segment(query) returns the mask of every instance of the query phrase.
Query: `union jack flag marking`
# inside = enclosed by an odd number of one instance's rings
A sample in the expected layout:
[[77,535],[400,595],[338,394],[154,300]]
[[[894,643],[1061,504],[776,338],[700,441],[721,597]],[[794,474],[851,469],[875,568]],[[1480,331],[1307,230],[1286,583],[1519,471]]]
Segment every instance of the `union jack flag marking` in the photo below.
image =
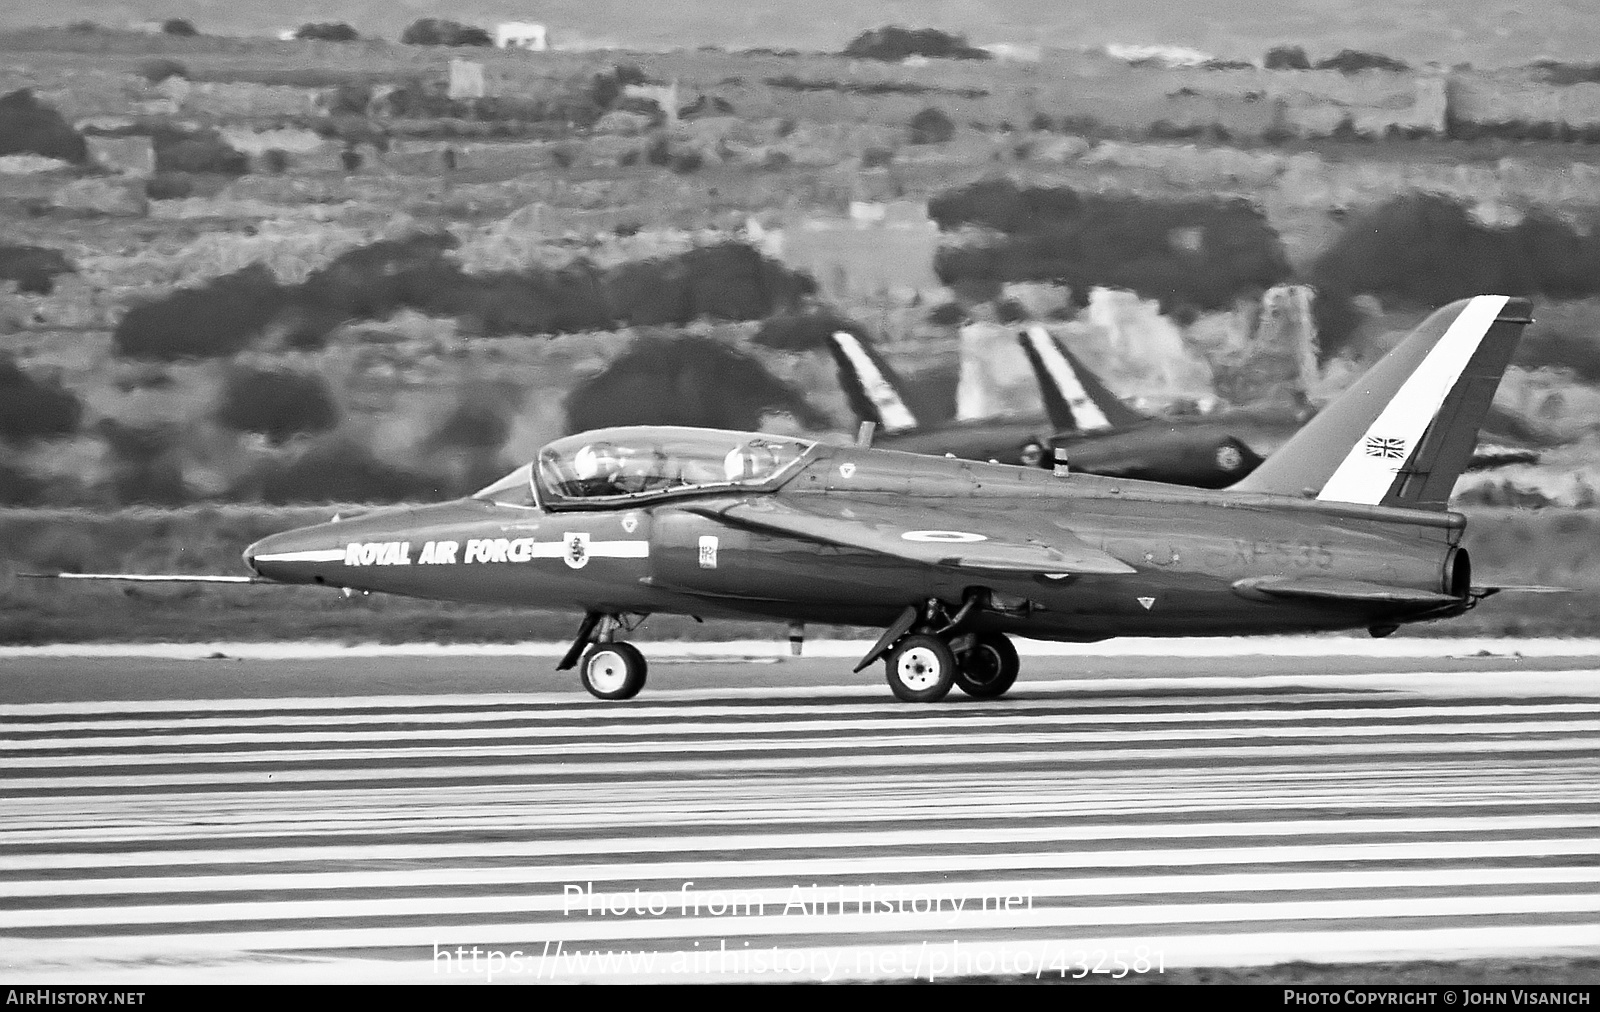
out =
[[1369,456],[1388,459],[1400,459],[1404,457],[1406,441],[1402,439],[1370,436],[1366,440],[1366,454]]

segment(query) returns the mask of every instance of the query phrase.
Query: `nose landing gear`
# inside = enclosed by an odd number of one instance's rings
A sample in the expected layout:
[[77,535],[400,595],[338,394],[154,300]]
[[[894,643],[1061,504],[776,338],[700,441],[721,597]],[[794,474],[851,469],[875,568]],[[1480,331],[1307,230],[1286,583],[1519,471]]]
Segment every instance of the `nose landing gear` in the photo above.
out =
[[631,644],[621,641],[594,645],[588,650],[581,661],[580,676],[584,688],[597,698],[608,700],[620,700],[632,698],[643,688],[646,680],[647,664],[641,652]]
[[636,617],[635,625],[627,625],[620,616],[589,612],[585,617],[574,641],[556,670],[569,670],[577,665],[583,686],[592,695],[603,700],[624,700],[636,696],[645,685],[648,665],[642,653],[630,643],[613,640],[617,629],[634,629],[643,616]]

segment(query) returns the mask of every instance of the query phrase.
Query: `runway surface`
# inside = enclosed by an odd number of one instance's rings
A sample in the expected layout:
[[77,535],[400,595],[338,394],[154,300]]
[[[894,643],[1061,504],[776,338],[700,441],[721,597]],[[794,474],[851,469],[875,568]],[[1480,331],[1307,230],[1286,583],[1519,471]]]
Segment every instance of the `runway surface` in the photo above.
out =
[[643,695],[625,704],[594,701],[543,658],[387,657],[271,660],[0,657],[0,971],[13,983],[791,980],[1147,975],[1188,966],[1600,954],[1600,667],[1595,656],[1449,655],[1429,657],[1028,657],[1020,685],[1003,701],[895,702],[876,667],[855,677],[839,659],[656,663]]

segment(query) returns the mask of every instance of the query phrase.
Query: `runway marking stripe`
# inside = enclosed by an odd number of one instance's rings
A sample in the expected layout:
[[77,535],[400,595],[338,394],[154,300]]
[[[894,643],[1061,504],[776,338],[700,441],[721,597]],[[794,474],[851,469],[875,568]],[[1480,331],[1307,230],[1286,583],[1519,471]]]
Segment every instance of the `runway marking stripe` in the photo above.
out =
[[[1068,879],[1054,878],[1006,880],[836,883],[818,890],[795,889],[790,885],[742,886],[735,895],[726,890],[630,889],[609,892],[602,881],[591,893],[575,895],[561,889],[536,895],[367,898],[265,899],[135,905],[118,904],[0,911],[0,930],[49,926],[159,924],[212,921],[513,913],[548,913],[617,919],[606,907],[625,910],[636,903],[683,912],[715,899],[735,896],[741,904],[782,908],[798,899],[807,904],[824,903],[830,912],[841,902],[847,910],[882,898],[891,901],[919,897],[938,897],[943,901],[931,919],[947,916],[959,923],[985,900],[1000,896],[1028,896],[1032,907],[1047,907],[1052,900],[1099,897],[1256,892],[1314,892],[1459,886],[1475,893],[1484,886],[1582,883],[1596,885],[1600,866],[1554,868],[1478,869],[1239,874]],[[1423,905],[1440,897],[1412,896]],[[227,887],[237,892],[250,888],[241,883]],[[405,889],[402,879],[390,885]]]
[[[1217,746],[1059,751],[1018,751],[971,753],[962,756],[965,763],[988,766],[1056,765],[1061,762],[1124,763],[1162,759],[1181,761],[1361,755],[1378,759],[1400,755],[1436,754],[1461,755],[1468,745],[1501,754],[1598,751],[1600,744],[1587,739],[1511,742],[1495,736],[1473,741],[1385,742],[1382,756],[1375,756],[1369,743],[1307,745]],[[283,769],[242,773],[149,774],[40,777],[0,779],[0,792],[87,789],[130,789],[138,787],[192,787],[237,783],[241,776],[259,777],[259,783],[294,784],[362,780],[375,782],[448,778],[478,781],[489,779],[553,775],[549,768],[530,761],[522,764],[413,766],[355,765],[344,768]],[[560,763],[559,776],[567,778],[636,774],[702,774],[830,768],[862,769],[919,763],[933,769],[948,761],[948,753],[915,753],[902,750],[868,755],[819,755],[771,758],[740,757],[733,760],[655,759],[646,767],[636,761]]]
[[[939,948],[917,942],[806,946],[782,951],[799,969],[758,974],[735,963],[740,953],[730,951],[728,966],[711,965],[721,952],[705,951],[705,969],[671,972],[672,958],[694,954],[688,945],[660,953],[654,972],[618,966],[608,969],[597,959],[527,954],[521,975],[504,971],[491,980],[502,982],[668,981],[910,979],[914,971],[940,979],[998,972],[1003,957],[1009,966],[1044,955],[1064,970],[1038,969],[1040,977],[1078,974],[1073,959],[1097,950],[1162,952],[1165,967],[1261,965],[1294,961],[1361,961],[1592,954],[1592,947],[1572,942],[1600,930],[1600,924],[1564,925],[1431,926],[1426,928],[1194,933],[1172,932],[1136,935],[1080,932],[1069,935],[1025,934],[1003,940],[975,939]],[[110,968],[78,971],[73,980],[83,984],[169,983],[176,977],[191,983],[254,983],[284,981],[284,963],[250,958],[223,965],[186,964],[182,971],[165,961],[171,952],[168,941],[125,937],[104,939],[11,940],[9,950],[18,964],[58,966],[63,958]],[[291,962],[289,972],[296,983],[432,983],[485,980],[482,972],[452,973],[433,960],[431,943],[413,960],[318,957]],[[228,956],[232,953],[214,948],[194,955]],[[445,940],[470,947],[476,939]]]
[[[1076,825],[844,832],[696,834],[629,839],[621,846],[631,853],[662,853],[741,850],[864,848],[912,848],[952,845],[1171,839],[1210,839],[1406,833],[1429,834],[1573,830],[1600,828],[1600,814],[1556,814],[1491,818],[1402,818],[1191,823],[1146,825]],[[5,866],[13,871],[161,864],[180,856],[187,863],[239,864],[307,860],[397,860],[428,854],[436,858],[590,855],[616,849],[617,841],[605,838],[575,838],[504,843],[437,843],[426,845],[355,845],[165,851],[133,851],[110,854],[9,854]]]
[[[73,740],[42,719],[0,725],[8,780],[2,781],[0,927],[8,968],[61,981],[333,979],[435,980],[432,945],[711,950],[724,938],[838,956],[927,955],[926,941],[993,953],[1027,944],[1190,945],[1168,965],[1306,957],[1394,959],[1407,950],[1458,959],[1472,945],[1497,954],[1600,953],[1600,728],[1595,686],[1567,672],[1474,676],[1390,673],[1335,681],[1368,695],[1354,700],[1313,676],[1324,711],[1264,691],[1255,677],[1225,679],[1225,695],[1106,679],[1102,696],[1083,697],[1081,681],[929,718],[851,693],[789,706],[717,689],[650,707],[606,707],[569,696],[528,716],[493,694],[474,694],[464,712],[427,704],[364,711],[316,700],[289,712],[203,700],[164,709],[118,703],[56,716],[95,735]],[[592,915],[563,911],[565,885],[592,882],[597,893],[675,892],[684,881],[767,905],[756,917]],[[914,893],[1031,896],[1032,908],[892,913],[838,910],[837,889],[801,890],[804,901],[829,900],[831,913],[782,913],[797,883]],[[931,784],[923,769],[947,769],[953,755],[992,774],[979,783]],[[623,971],[567,963],[563,979],[624,979]],[[148,733],[134,740],[104,733],[112,720]],[[910,976],[910,970],[867,967],[862,978]],[[1529,696],[1554,686],[1568,699]]]
[[[594,806],[559,809],[511,818],[497,814],[498,805],[473,815],[443,814],[430,805],[409,810],[359,810],[343,818],[316,818],[266,813],[252,820],[247,810],[169,814],[170,825],[102,828],[101,820],[122,817],[138,822],[146,816],[97,803],[100,818],[16,820],[13,828],[0,832],[0,846],[76,845],[87,831],[101,844],[152,846],[195,839],[194,822],[203,819],[212,827],[211,839],[224,832],[232,842],[301,836],[398,837],[491,831],[500,833],[544,831],[668,831],[717,827],[736,821],[744,827],[793,828],[816,824],[945,822],[955,824],[986,820],[1002,823],[1119,814],[1131,818],[1158,816],[1171,820],[1234,814],[1243,819],[1271,813],[1265,803],[1241,803],[1232,796],[1206,804],[1114,805],[1076,800],[1068,790],[1022,800],[1006,798],[961,800],[948,805],[887,808],[869,803],[852,806],[814,804],[779,808],[776,804],[718,806],[708,800],[685,812],[680,802],[635,807],[626,815],[598,812]],[[1428,801],[1427,808],[1460,808],[1479,818],[1514,809],[1523,814],[1575,810],[1563,796],[1569,792],[1550,792],[1536,804],[1491,806],[1479,801]],[[1318,809],[1350,810],[1355,803],[1348,798],[1294,804],[1295,815]],[[1369,811],[1385,809],[1414,810],[1417,805],[1395,798],[1386,804],[1362,800],[1358,806]]]
[[[625,706],[602,703],[575,692],[294,697],[26,703],[0,704],[0,718],[103,713],[116,716],[131,710],[155,714],[188,711],[337,711],[389,709],[402,713],[439,707],[562,707],[555,719],[601,713],[618,720],[647,720],[699,705],[699,711],[735,715],[762,713],[816,713],[832,708],[831,699],[863,700],[862,705],[885,711],[905,713],[905,705],[884,700],[882,681],[863,677],[863,682],[821,685],[762,685],[714,688],[652,690],[651,698],[631,701]],[[1438,681],[1453,699],[1463,696],[1463,683],[1492,677],[1496,689],[1509,696],[1525,696],[1529,686],[1541,686],[1541,678],[1555,678],[1564,690],[1587,696],[1600,696],[1600,668],[1551,669],[1519,668],[1514,672],[1496,671],[1465,673],[1460,671],[1364,672],[1346,674],[1158,676],[1021,681],[1001,703],[964,705],[1009,709],[1021,704],[1062,705],[1064,695],[1072,705],[1092,705],[1084,694],[1116,692],[1115,705],[1126,705],[1128,695],[1153,690],[1187,691],[1225,689],[1259,694],[1262,689],[1309,689],[1314,692],[1407,685],[1413,689],[1418,682]],[[726,699],[752,699],[749,705],[715,705]],[[805,703],[773,704],[773,698],[804,699]],[[1217,705],[1218,699],[1195,695],[1192,700]]]
[[973,931],[1247,922],[1266,920],[1299,922],[1336,919],[1427,918],[1575,913],[1600,913],[1600,893],[1459,897],[1178,904],[990,910],[972,913],[970,922],[939,924],[936,915],[896,913],[847,913],[840,915],[771,915],[628,919],[566,918],[559,921],[473,922],[419,926],[367,926],[348,928],[255,929],[208,934],[183,931],[161,933],[175,947],[226,945],[235,949],[354,948],[389,946],[429,946],[441,938],[461,938],[484,944],[525,944],[552,941],[654,940],[738,936],[786,936],[818,933]]
[[[806,800],[826,804],[929,804],[916,792],[927,780],[887,771],[841,795],[838,776],[804,771],[800,774],[732,776],[713,782],[620,781],[608,786],[604,798],[597,798],[591,785],[579,782],[493,783],[391,787],[375,785],[311,786],[280,796],[248,790],[225,790],[179,794],[34,795],[14,798],[8,805],[9,825],[27,812],[63,811],[71,816],[95,817],[90,805],[108,804],[136,813],[194,808],[219,816],[226,805],[244,806],[250,815],[278,807],[299,814],[307,803],[363,809],[393,805],[409,813],[428,805],[494,807],[566,803],[606,809],[611,801],[689,804],[715,799],[718,805],[746,800],[770,803],[778,796],[786,807]],[[1505,792],[1482,793],[1481,769],[1464,762],[1429,760],[1425,765],[1396,771],[1345,761],[1313,765],[1272,763],[1227,767],[1219,771],[1175,768],[1152,785],[1147,771],[1104,766],[1076,771],[1070,780],[1055,778],[950,785],[941,789],[941,798],[1048,798],[1070,790],[1083,802],[1121,808],[1171,804],[1173,799],[1253,798],[1253,803],[1284,807],[1306,797],[1369,797],[1378,799],[1464,796],[1491,804]],[[1496,766],[1498,777],[1515,778],[1517,789],[1564,790],[1579,799],[1600,774],[1600,759],[1576,760],[1569,755],[1507,758]],[[1264,782],[1279,796],[1275,802],[1258,796]],[[1342,792],[1329,784],[1332,777],[1345,786]]]
[[[629,894],[636,885],[648,896],[653,890],[642,883],[743,879],[826,878],[831,882],[850,877],[906,874],[908,870],[892,859],[822,859],[798,867],[795,862],[729,861],[647,864],[451,869],[413,868],[384,872],[269,873],[113,879],[0,881],[0,897],[21,898],[227,892],[345,891],[364,889],[414,890],[446,886],[515,886],[593,884],[595,894]],[[1443,869],[1301,871],[952,881],[946,878],[924,883],[884,882],[884,889],[931,891],[943,896],[988,896],[1032,891],[1035,895],[1066,896],[1130,895],[1172,893],[1498,885],[1600,881],[1600,864],[1543,868],[1474,866]],[[936,861],[923,858],[911,872],[971,870],[952,856]],[[521,897],[533,909],[560,909],[565,900],[561,892]],[[742,883],[740,896],[761,891],[781,903],[790,897],[788,882],[766,888]],[[1044,855],[1036,865],[1010,864],[998,871],[1030,867],[1050,870],[1057,855]],[[129,908],[96,906],[76,909],[105,911]],[[1207,855],[1208,851],[1185,851],[1184,857]],[[1002,853],[1005,858],[1028,857]]]
[[[137,926],[141,924],[202,924],[207,921],[286,921],[413,916],[471,916],[562,914],[556,921],[523,921],[532,942],[618,938],[678,938],[733,934],[768,935],[812,934],[821,930],[947,930],[1022,929],[1103,924],[1177,924],[1202,921],[1285,921],[1291,919],[1388,918],[1437,918],[1529,913],[1600,913],[1600,891],[1571,894],[1469,895],[1465,897],[1311,898],[1214,903],[1154,903],[1125,906],[1049,906],[1039,900],[1054,895],[1035,881],[1017,892],[970,892],[976,900],[1001,894],[1032,898],[1032,905],[937,911],[858,911],[868,897],[913,897],[899,887],[818,890],[762,889],[738,896],[758,913],[733,920],[719,914],[678,914],[670,889],[660,896],[668,916],[590,916],[579,909],[563,915],[561,897],[407,897],[403,900],[329,900],[165,906],[103,906],[73,910],[0,911],[0,931],[83,926]],[[843,914],[828,910],[782,913],[787,899],[806,903],[844,903]],[[715,897],[709,893],[693,897],[697,906]],[[381,935],[395,927],[373,926],[370,931]],[[942,896],[938,886],[931,886],[925,897]],[[724,906],[732,894],[721,894]]]
[[[1536,716],[1600,714],[1600,702],[1524,706],[1431,706],[1355,709],[1224,710],[1201,712],[1033,714],[807,720],[757,722],[731,717],[724,721],[681,721],[644,725],[613,723],[549,725],[519,725],[473,728],[450,727],[416,728],[415,723],[463,723],[470,720],[505,721],[508,716],[486,714],[473,718],[450,715],[448,721],[418,718],[374,720],[394,725],[384,730],[219,732],[173,728],[170,720],[59,724],[45,723],[29,726],[0,724],[0,751],[71,747],[80,749],[169,744],[232,744],[308,741],[349,742],[441,738],[652,736],[731,733],[754,736],[795,732],[996,728],[1048,725],[1151,724],[1186,723],[1206,724],[1264,722],[1368,721],[1393,722],[1422,718],[1506,717],[1506,725]],[[127,736],[6,739],[5,733],[37,734],[78,730],[128,730]],[[1396,724],[1380,722],[1367,733],[1381,734]],[[295,725],[321,723],[312,717],[294,720]],[[215,727],[232,726],[232,722],[210,721]],[[172,733],[133,734],[152,730]]]
[[[1531,721],[1523,723],[1491,724],[1478,723],[1409,725],[1398,727],[1285,727],[1177,729],[1103,732],[1003,732],[952,734],[865,735],[821,738],[774,738],[757,740],[631,741],[606,742],[600,750],[612,755],[696,754],[813,751],[842,747],[853,749],[899,749],[912,742],[922,748],[1021,745],[1112,745],[1123,742],[1254,740],[1375,737],[1474,736],[1503,734],[1538,735],[1570,735],[1600,731],[1600,721]],[[582,740],[548,744],[529,742],[498,745],[394,745],[383,748],[312,748],[244,750],[220,753],[129,751],[105,754],[33,756],[15,753],[6,759],[7,773],[40,769],[105,768],[169,765],[204,766],[280,762],[308,763],[357,763],[364,760],[401,760],[568,756],[585,744]]]

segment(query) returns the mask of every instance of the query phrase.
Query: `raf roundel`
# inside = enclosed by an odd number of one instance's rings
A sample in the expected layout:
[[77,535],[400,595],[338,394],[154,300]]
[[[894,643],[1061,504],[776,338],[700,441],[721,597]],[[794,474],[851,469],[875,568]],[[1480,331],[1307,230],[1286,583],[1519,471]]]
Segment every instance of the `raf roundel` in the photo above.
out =
[[918,530],[905,532],[900,536],[904,540],[918,542],[969,543],[981,542],[988,540],[987,536],[980,534],[967,532],[946,530]]

